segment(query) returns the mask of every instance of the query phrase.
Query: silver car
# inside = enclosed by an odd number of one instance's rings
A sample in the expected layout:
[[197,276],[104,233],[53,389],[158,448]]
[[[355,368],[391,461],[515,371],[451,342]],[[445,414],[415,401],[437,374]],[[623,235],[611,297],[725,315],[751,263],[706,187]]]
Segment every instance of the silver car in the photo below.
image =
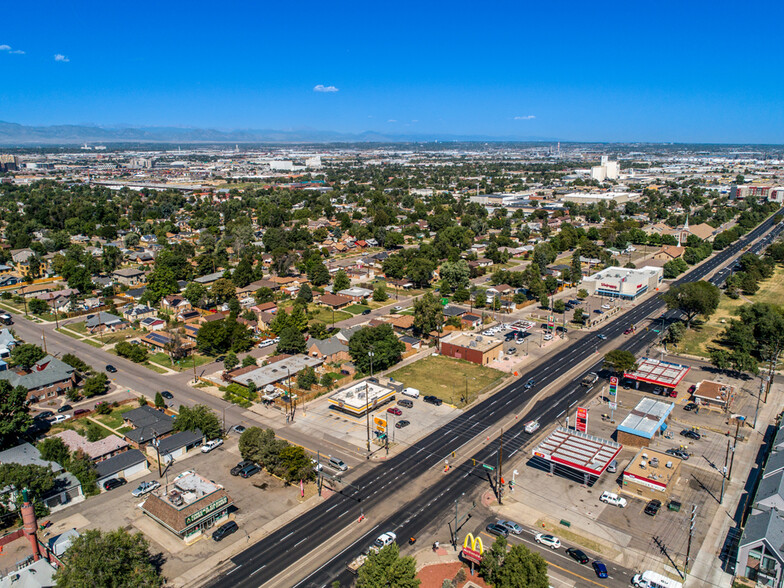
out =
[[512,521],[506,520],[498,520],[496,524],[500,525],[508,529],[509,532],[517,535],[521,534],[523,530],[522,526]]

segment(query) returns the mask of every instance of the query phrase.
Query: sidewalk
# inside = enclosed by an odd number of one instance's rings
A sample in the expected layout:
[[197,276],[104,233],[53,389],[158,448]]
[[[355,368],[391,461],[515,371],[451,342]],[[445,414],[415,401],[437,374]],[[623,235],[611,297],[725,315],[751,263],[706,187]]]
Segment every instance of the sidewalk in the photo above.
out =
[[694,560],[684,586],[688,588],[707,585],[731,587],[733,575],[723,571],[719,556],[729,529],[735,526],[733,515],[743,493],[749,473],[746,467],[755,465],[755,457],[763,440],[765,431],[779,412],[783,400],[781,387],[774,391],[775,383],[771,390],[769,402],[761,407],[756,430],[748,427],[741,431],[749,437],[749,441],[738,444],[735,457],[736,466],[744,463],[744,469],[739,468],[725,489],[725,502],[716,513],[703,542]]

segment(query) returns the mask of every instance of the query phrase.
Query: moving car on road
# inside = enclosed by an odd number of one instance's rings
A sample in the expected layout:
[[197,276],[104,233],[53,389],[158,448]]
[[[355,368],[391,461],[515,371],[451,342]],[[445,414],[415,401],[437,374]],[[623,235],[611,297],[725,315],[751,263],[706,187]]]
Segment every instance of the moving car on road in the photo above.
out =
[[592,562],[592,566],[598,578],[607,578],[608,576],[606,565],[600,561],[595,560]]
[[598,339],[603,340],[601,341],[607,340],[607,336],[603,334],[599,333],[601,334],[597,334]]
[[486,526],[486,531],[491,534],[504,537],[508,537],[509,531],[506,527],[496,523],[491,523]]
[[390,531],[382,534],[373,542],[372,548],[378,550],[382,548],[395,542],[396,540],[396,534]]
[[581,564],[587,564],[590,560],[584,552],[579,549],[575,548],[567,548],[566,553],[576,561]]
[[561,543],[559,539],[553,535],[540,533],[535,536],[535,541],[552,549],[557,549],[561,547]]
[[106,364],[105,371],[106,371],[110,373],[117,373],[117,368],[110,364],[108,364],[107,366]]
[[166,399],[169,400],[173,399],[173,396],[171,392],[165,390],[161,392],[161,396]]
[[508,520],[499,520],[495,523],[504,527],[511,533],[517,535],[521,534],[523,530],[522,526],[512,521]]

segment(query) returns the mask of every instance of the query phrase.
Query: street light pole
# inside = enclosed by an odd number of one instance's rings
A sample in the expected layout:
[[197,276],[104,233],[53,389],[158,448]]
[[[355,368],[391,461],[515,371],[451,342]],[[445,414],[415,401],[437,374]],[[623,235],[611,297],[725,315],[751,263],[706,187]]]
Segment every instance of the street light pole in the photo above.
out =
[[[367,445],[368,459],[370,452],[370,433],[369,410],[369,381],[366,381],[366,417],[367,439]],[[372,351],[368,351],[368,356],[370,360],[370,378],[374,377],[373,376],[373,363],[374,351],[370,350]]]

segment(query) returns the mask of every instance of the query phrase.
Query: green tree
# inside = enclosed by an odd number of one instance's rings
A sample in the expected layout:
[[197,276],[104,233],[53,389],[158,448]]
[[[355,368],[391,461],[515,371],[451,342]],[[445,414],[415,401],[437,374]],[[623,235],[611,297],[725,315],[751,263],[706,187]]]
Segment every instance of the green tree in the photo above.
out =
[[146,361],[148,356],[146,348],[138,344],[133,344],[126,341],[121,341],[115,345],[115,351],[120,357],[124,357],[136,363],[142,363]]
[[197,347],[201,353],[209,355],[216,355],[228,351],[230,344],[230,336],[226,328],[225,320],[218,320],[209,322],[202,325],[199,330],[197,336]]
[[427,292],[422,296],[415,299],[413,304],[414,318],[413,331],[418,334],[426,334],[440,329],[443,324],[443,307],[440,302],[431,292]]
[[341,269],[336,274],[333,281],[333,291],[336,295],[340,291],[347,289],[351,287],[350,280],[346,272]]
[[147,276],[147,286],[142,297],[142,302],[149,303],[154,305],[159,303],[164,296],[178,292],[179,288],[175,274],[171,267],[156,264],[155,269]]
[[312,386],[318,383],[318,379],[316,375],[315,371],[312,367],[308,366],[302,370],[298,373],[297,378],[297,383],[298,387],[304,390],[310,390]]
[[282,449],[286,444],[285,441],[276,439],[273,429],[262,429],[258,427],[248,427],[241,435],[239,441],[239,447],[240,453],[243,459],[254,461],[271,471],[275,468],[279,460],[279,456]]
[[321,340],[326,339],[329,335],[326,326],[323,322],[317,321],[313,321],[309,326],[309,332],[312,337]]
[[388,296],[386,288],[383,284],[379,284],[374,290],[373,295],[373,300],[377,302],[383,302],[387,300]]
[[553,304],[553,308],[554,312],[559,313],[563,313],[565,310],[565,303],[563,300],[559,299],[560,300],[555,300]]
[[361,373],[370,373],[371,359],[367,352],[373,351],[373,371],[377,372],[388,368],[397,363],[401,360],[405,345],[397,338],[390,324],[383,324],[376,327],[365,327],[356,332],[349,341],[349,352],[356,367]]
[[419,588],[420,580],[416,578],[416,561],[413,556],[400,557],[398,545],[394,543],[384,547],[377,552],[371,551],[368,555],[366,562],[358,569],[357,588],[374,588],[383,587],[406,588]]
[[257,304],[261,304],[274,301],[274,294],[273,290],[267,287],[262,287],[257,290],[254,295],[254,299]]
[[468,264],[463,258],[453,263],[448,261],[443,263],[440,269],[440,277],[448,283],[452,290],[460,288],[466,288],[469,284],[470,270]]
[[584,311],[580,308],[579,307],[574,310],[573,317],[573,322],[578,323],[578,324],[584,322],[585,318]]
[[307,273],[309,282],[316,286],[322,286],[328,283],[330,278],[329,271],[323,263],[319,262],[311,265],[311,266]]
[[454,291],[452,298],[454,302],[458,303],[462,303],[466,302],[470,299],[470,295],[469,291],[465,288],[459,288]]
[[514,544],[503,559],[503,563],[495,575],[494,588],[549,588],[549,579],[547,571],[548,567],[547,561],[540,555],[530,551],[524,544]]
[[218,417],[208,406],[201,404],[196,404],[192,408],[181,404],[179,414],[175,417],[174,424],[175,431],[194,431],[198,429],[205,435],[208,440],[217,438],[221,436],[221,425]]
[[87,379],[84,384],[82,392],[85,397],[88,398],[105,393],[107,389],[109,380],[107,374],[101,372],[96,375]]
[[24,465],[12,463],[0,464],[0,482],[3,488],[12,487],[18,490],[26,488],[31,494],[33,499],[40,499],[53,489],[55,485],[55,475],[51,469],[47,467],[36,465]]
[[416,257],[408,263],[406,270],[407,277],[419,288],[425,288],[429,286],[434,270],[434,264],[428,259],[421,257]]
[[278,462],[278,466],[275,473],[281,476],[287,482],[292,482],[296,480],[301,480],[306,481],[315,478],[315,473],[312,462],[310,457],[301,446],[287,444],[279,451]]
[[68,447],[62,439],[58,437],[48,437],[38,443],[37,448],[41,454],[41,458],[47,461],[52,461],[58,463],[65,468],[70,458],[70,451]]
[[36,298],[31,298],[28,303],[28,308],[30,312],[36,315],[40,315],[45,313],[49,311],[49,305],[43,300]]
[[226,278],[220,278],[214,282],[210,288],[210,296],[215,302],[219,304],[227,302],[230,299],[236,297],[236,288],[234,282]]
[[720,289],[708,281],[699,281],[697,282],[689,282],[671,287],[662,297],[669,309],[679,309],[686,317],[686,328],[689,329],[692,321],[698,314],[707,318],[714,313],[718,306],[720,297]]
[[305,283],[300,289],[297,296],[297,301],[299,301],[306,305],[313,301],[313,295],[312,290],[309,284]]
[[257,361],[256,358],[250,355],[246,355],[248,356],[244,357],[241,364],[243,368],[257,365]]
[[638,366],[636,360],[636,358],[632,352],[620,349],[615,349],[606,353],[604,357],[604,364],[609,368],[618,373],[628,372],[632,372],[636,370]]
[[92,422],[88,422],[86,429],[86,438],[88,442],[94,442],[99,440],[103,438],[103,430],[101,426],[96,423],[91,421]]
[[226,355],[224,362],[224,366],[225,370],[229,371],[236,367],[239,363],[238,357],[233,351],[229,351]]
[[583,299],[587,298],[589,295],[586,289],[579,289],[577,295],[578,298],[582,300]]
[[304,353],[306,349],[306,343],[303,334],[298,330],[290,326],[286,326],[281,332],[279,336],[280,340],[277,346],[277,353],[284,353],[289,354]]
[[686,328],[683,322],[677,321],[669,326],[666,331],[665,338],[665,342],[677,345],[683,338],[685,334]]
[[121,588],[154,588],[163,586],[164,581],[152,559],[147,541],[141,533],[131,534],[122,527],[107,533],[97,529],[86,529],[72,544],[68,551],[68,565],[58,569],[55,575],[56,585],[60,588],[82,588],[86,586]]
[[254,277],[252,259],[248,256],[244,256],[240,261],[234,270],[231,277],[232,282],[238,287],[243,288],[252,282]]
[[161,409],[165,408],[166,404],[165,400],[160,392],[156,392],[154,400],[155,407],[159,409]]
[[77,449],[72,455],[67,468],[79,481],[86,496],[90,496],[98,494],[99,490],[96,483],[98,476],[95,464],[91,458],[81,449]]
[[507,552],[507,540],[503,537],[498,537],[493,543],[489,550],[485,550],[479,568],[479,573],[483,579],[494,586],[497,580],[498,574]]
[[37,345],[29,343],[25,343],[14,347],[11,351],[11,359],[14,364],[28,371],[35,363],[46,357],[46,353]]
[[0,447],[9,447],[31,426],[32,420],[28,413],[27,398],[28,390],[22,386],[12,387],[8,381],[0,379]]
[[89,365],[75,355],[69,353],[65,353],[61,358],[63,362],[72,367],[79,372],[83,374],[88,373],[92,371]]
[[198,307],[203,302],[207,296],[207,288],[198,282],[190,282],[187,286],[183,293],[183,297],[194,307]]

